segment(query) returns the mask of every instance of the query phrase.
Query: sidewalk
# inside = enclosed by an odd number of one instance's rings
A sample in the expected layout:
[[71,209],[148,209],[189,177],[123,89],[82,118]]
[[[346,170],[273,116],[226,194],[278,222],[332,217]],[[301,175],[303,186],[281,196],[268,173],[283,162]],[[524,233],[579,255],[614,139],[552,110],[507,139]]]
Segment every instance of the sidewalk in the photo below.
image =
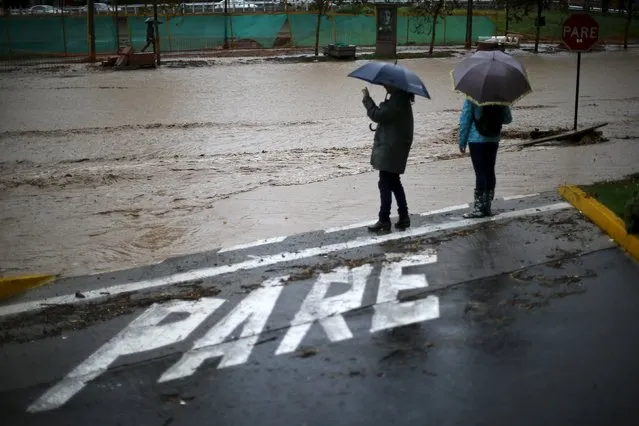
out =
[[[373,172],[364,174],[305,185],[278,187],[269,186],[222,200],[216,204],[215,220],[242,223],[242,234],[239,239],[234,227],[214,229],[218,246],[246,243],[255,240],[376,220],[378,206],[377,175]],[[551,149],[536,149],[498,154],[497,163],[497,197],[505,197],[523,195],[555,190],[561,184],[584,184],[614,178],[619,178],[637,171],[637,140],[620,140],[598,145]],[[407,194],[410,212],[414,214],[467,203],[472,200],[474,176],[470,158],[466,158],[435,162],[423,165],[415,165],[416,158],[410,159],[406,174],[402,178]],[[205,234],[201,239],[206,240]]]

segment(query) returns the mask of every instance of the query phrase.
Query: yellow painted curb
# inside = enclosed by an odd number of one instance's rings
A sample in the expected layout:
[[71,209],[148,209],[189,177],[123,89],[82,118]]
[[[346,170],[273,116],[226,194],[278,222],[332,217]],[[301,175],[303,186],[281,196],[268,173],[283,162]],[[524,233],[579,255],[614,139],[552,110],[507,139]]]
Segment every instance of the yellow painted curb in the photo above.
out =
[[54,275],[24,275],[26,276],[6,277],[0,277],[0,300],[4,300],[24,292],[30,289],[38,287],[53,281],[55,277]]
[[639,237],[627,233],[623,220],[605,206],[576,186],[566,185],[559,188],[560,195],[609,235],[616,243],[626,251],[635,259],[639,262]]

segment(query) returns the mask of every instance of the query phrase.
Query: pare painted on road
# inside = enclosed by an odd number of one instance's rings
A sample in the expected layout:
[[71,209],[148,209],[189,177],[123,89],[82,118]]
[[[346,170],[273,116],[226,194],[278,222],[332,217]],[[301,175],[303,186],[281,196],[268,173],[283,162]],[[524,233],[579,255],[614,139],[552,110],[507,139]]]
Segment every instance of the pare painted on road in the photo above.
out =
[[[94,379],[106,371],[119,357],[162,348],[184,341],[211,315],[227,301],[219,298],[203,298],[197,301],[175,301],[153,305],[144,312],[28,407],[27,412],[38,412],[51,410],[62,406]],[[202,335],[196,338],[188,351],[158,379],[160,383],[184,378],[193,375],[206,360],[220,359],[217,369],[240,365],[247,362],[281,294],[286,288],[287,275],[266,280]],[[331,343],[354,338],[343,314],[362,308],[364,292],[374,269],[373,265],[367,264],[355,268],[339,267],[317,277],[275,350],[275,355],[289,354],[297,350],[313,324],[319,323]],[[401,291],[426,288],[429,284],[423,272],[411,274],[405,268],[431,264],[437,262],[437,255],[432,249],[415,254],[382,264],[379,274],[378,287],[369,332],[374,332],[439,318],[439,300],[434,294],[417,300],[401,302],[397,298]],[[330,286],[334,283],[345,285],[347,290],[337,295],[327,296]],[[165,318],[179,314],[180,320],[164,323]],[[235,330],[241,330],[239,338],[228,340]]]

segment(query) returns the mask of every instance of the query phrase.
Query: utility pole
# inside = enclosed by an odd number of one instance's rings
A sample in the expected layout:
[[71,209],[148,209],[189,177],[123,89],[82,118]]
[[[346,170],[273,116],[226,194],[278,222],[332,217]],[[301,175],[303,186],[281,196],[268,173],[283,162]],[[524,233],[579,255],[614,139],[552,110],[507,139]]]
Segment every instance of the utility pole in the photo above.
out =
[[473,7],[473,0],[467,0],[467,13],[466,32],[465,49],[472,49],[472,29]]
[[155,0],[153,5],[154,21],[154,52],[156,56],[156,61],[157,65],[160,65],[160,48],[159,29],[157,9],[157,0]]
[[94,13],[94,0],[88,0],[87,4],[88,8],[88,32],[89,52],[89,56],[88,58],[89,62],[96,62],[95,36]]

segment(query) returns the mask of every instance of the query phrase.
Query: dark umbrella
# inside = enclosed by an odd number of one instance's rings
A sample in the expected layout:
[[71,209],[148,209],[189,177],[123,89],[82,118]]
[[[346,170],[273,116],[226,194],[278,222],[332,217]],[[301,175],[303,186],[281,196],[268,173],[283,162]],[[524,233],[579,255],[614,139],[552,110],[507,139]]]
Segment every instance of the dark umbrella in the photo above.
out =
[[369,62],[347,75],[349,76],[360,79],[376,85],[388,85],[402,90],[406,92],[425,97],[429,99],[431,98],[425,86],[419,77],[412,71],[400,65],[380,62]]
[[459,63],[452,72],[454,89],[466,95],[478,105],[486,105],[490,104],[509,105],[532,91],[526,71],[522,64],[513,57],[498,50],[492,51],[479,51]]
[[[146,23],[150,23],[154,22],[154,18],[152,17],[147,18],[144,22]],[[158,20],[158,24],[162,24],[163,22],[164,21]]]

